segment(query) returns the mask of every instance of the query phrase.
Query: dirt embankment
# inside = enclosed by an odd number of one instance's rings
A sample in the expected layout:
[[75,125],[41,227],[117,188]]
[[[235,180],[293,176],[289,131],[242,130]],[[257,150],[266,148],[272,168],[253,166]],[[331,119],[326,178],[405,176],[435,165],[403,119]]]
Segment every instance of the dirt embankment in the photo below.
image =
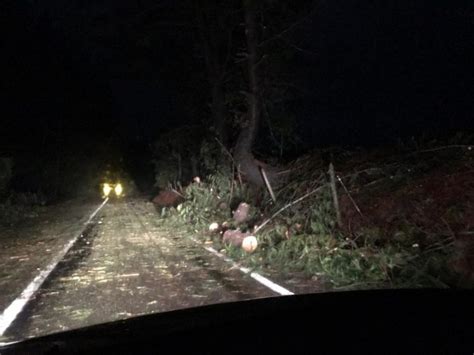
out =
[[338,168],[341,175],[353,176],[353,180],[348,179],[348,191],[341,196],[340,203],[343,220],[343,227],[347,233],[355,238],[366,229],[373,229],[383,238],[397,239],[401,243],[416,243],[422,248],[431,248],[435,245],[450,247],[454,250],[451,265],[452,269],[469,279],[474,280],[474,151],[469,145],[435,150],[430,150],[408,155],[400,155],[391,160],[381,157],[370,161],[370,166],[358,172],[356,167],[348,167],[343,163]]

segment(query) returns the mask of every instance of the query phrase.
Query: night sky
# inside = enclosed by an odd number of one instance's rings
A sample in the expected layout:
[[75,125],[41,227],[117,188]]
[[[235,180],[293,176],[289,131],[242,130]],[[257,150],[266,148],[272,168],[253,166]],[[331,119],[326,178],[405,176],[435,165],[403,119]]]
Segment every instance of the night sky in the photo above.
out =
[[[3,98],[1,154],[18,154],[26,152],[70,147],[91,153],[115,144],[121,150],[133,147],[143,150],[163,133],[180,125],[205,124],[209,118],[209,90],[192,12],[186,10],[185,2],[104,0],[91,2],[18,0],[3,5],[2,14],[4,24],[1,65]],[[304,147],[332,144],[353,145],[378,144],[425,132],[434,133],[472,129],[474,87],[473,80],[474,7],[471,2],[401,1],[315,1],[314,11],[284,37],[294,48],[295,53],[289,60],[291,82],[296,89],[284,106],[295,118],[294,125]]]

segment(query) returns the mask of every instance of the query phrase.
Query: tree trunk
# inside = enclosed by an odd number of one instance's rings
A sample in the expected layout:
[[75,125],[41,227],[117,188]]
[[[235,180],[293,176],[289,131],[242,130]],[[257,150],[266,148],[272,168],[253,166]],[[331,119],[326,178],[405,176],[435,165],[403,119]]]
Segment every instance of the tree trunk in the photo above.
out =
[[177,161],[177,182],[180,183],[182,182],[182,162],[181,155],[178,151],[176,155]]
[[218,49],[219,46],[217,33],[218,27],[215,22],[216,18],[215,7],[213,10],[212,6],[217,6],[215,3],[203,2],[198,2],[196,7],[198,27],[203,47],[203,53],[206,65],[208,82],[211,88],[211,111],[213,123],[217,135],[221,142],[225,145],[227,144],[227,131],[225,110],[223,84],[223,74],[225,70],[224,65],[221,61]]
[[258,167],[252,153],[252,146],[256,136],[260,119],[260,110],[258,90],[259,90],[259,85],[257,67],[257,39],[256,2],[252,0],[244,0],[243,3],[245,14],[245,29],[247,44],[247,66],[249,89],[247,96],[248,111],[240,132],[234,151],[234,157],[241,173],[246,181],[257,187],[263,186],[263,181]]
[[193,153],[190,158],[191,169],[192,175],[193,178],[199,176],[198,160],[195,154]]
[[249,91],[247,96],[248,106],[247,125],[245,135],[242,139],[242,143],[250,153],[254,141],[257,134],[260,118],[259,82],[258,78],[259,78],[257,70],[258,56],[257,19],[256,21],[257,5],[256,0],[244,0],[245,20],[245,28],[248,54],[247,61],[248,71]]
[[227,130],[226,123],[225,106],[224,101],[224,94],[221,79],[215,79],[212,84],[212,113],[214,126],[218,137],[224,146],[227,146],[228,140]]
[[252,147],[257,136],[260,120],[261,110],[259,74],[258,67],[259,61],[258,44],[257,21],[257,9],[258,4],[257,0],[243,0],[243,4],[245,13],[245,28],[248,56],[247,62],[249,91],[247,94],[248,111],[236,144],[234,151],[234,158],[243,177],[256,191],[257,197],[265,184],[261,171],[263,167],[270,184],[274,185],[278,181],[277,169],[256,160],[252,153]]

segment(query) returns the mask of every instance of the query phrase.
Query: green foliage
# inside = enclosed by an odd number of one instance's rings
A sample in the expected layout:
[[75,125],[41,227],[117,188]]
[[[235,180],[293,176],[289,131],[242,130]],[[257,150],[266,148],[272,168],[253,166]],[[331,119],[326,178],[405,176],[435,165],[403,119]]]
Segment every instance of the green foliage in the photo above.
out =
[[194,174],[198,174],[200,168],[196,158],[199,154],[199,149],[202,139],[203,132],[200,127],[194,126],[185,126],[171,130],[165,134],[162,134],[152,147],[154,159],[152,161],[155,167],[155,186],[161,188],[168,186],[168,184],[173,184],[187,182],[191,180]]
[[200,147],[199,155],[201,158],[201,164],[203,169],[205,173],[208,173],[218,171],[230,171],[230,167],[223,162],[223,157],[225,153],[222,150],[217,141],[213,140],[203,140]]
[[[311,157],[302,157],[291,165],[293,172],[287,182],[277,189],[277,203],[263,204],[247,227],[251,230],[272,216],[269,223],[256,234],[260,246],[251,255],[238,248],[224,245],[218,235],[213,236],[214,246],[232,258],[252,268],[276,270],[283,274],[303,274],[337,288],[438,287],[448,287],[460,285],[459,277],[448,267],[454,252],[452,229],[446,234],[446,224],[461,225],[466,209],[464,205],[453,205],[443,211],[444,229],[424,228],[402,210],[392,209],[390,203],[383,212],[395,216],[385,225],[371,224],[369,219],[364,219],[362,226],[352,232],[337,226],[331,192],[325,173],[327,169],[319,155],[315,154]],[[385,196],[390,190],[390,198],[394,197],[394,191],[402,193],[413,186],[414,176],[423,176],[432,172],[437,161],[454,164],[452,151],[446,161],[439,158],[443,151],[436,156],[407,158],[405,154],[400,163],[390,153],[391,161],[383,160],[379,166],[370,165],[365,152],[361,159],[360,152],[348,152],[339,154],[338,166],[342,166],[345,160],[353,173],[347,176],[344,181],[349,191],[369,187],[364,192],[369,196]],[[209,240],[207,229],[210,223],[215,222],[233,227],[230,214],[232,201],[250,201],[249,192],[233,179],[230,166],[222,165],[218,173],[209,175],[203,183],[190,185],[185,192],[187,200],[175,215],[194,231],[203,231]],[[205,167],[210,170],[221,163],[217,158],[220,146],[204,142],[201,150]],[[427,211],[420,209],[416,212],[423,222]],[[291,203],[309,193],[308,197],[295,204]],[[362,168],[353,166],[362,162]]]
[[[302,232],[288,235],[286,229],[277,224],[261,233],[260,238],[260,247],[258,251],[261,257],[273,267],[286,272],[297,271],[303,271],[309,276],[318,276],[331,283],[335,286],[344,286],[359,283],[369,284],[386,281],[389,275],[388,270],[399,265],[388,257],[387,253],[381,250],[376,253],[373,245],[366,245],[359,247],[349,239],[344,237],[335,227],[335,218],[330,195],[328,189],[324,189],[310,206],[306,215],[297,214],[286,219],[286,225],[292,225],[303,222],[306,226]],[[387,263],[390,259],[392,264]]]
[[[353,288],[384,287],[443,287],[447,286],[436,275],[443,275],[449,252],[444,247],[424,253],[413,242],[413,235],[416,229],[408,225],[396,232],[390,242],[380,237],[381,231],[376,228],[367,228],[354,240],[347,237],[336,228],[335,217],[329,189],[322,189],[321,193],[314,198],[304,214],[295,212],[289,209],[270,226],[258,233],[259,247],[255,253],[247,254],[239,248],[223,245],[217,237],[215,241],[216,246],[234,259],[242,261],[255,268],[269,266],[284,273],[303,272],[310,277],[317,277],[335,287]],[[211,222],[221,223],[229,219],[229,196],[244,199],[248,197],[246,189],[231,188],[231,178],[223,173],[209,176],[205,183],[190,185],[186,190],[186,201],[177,210],[173,216],[184,222],[194,230],[205,231]],[[289,229],[298,223],[303,226],[301,231],[288,234]]]
[[39,210],[41,210],[46,203],[46,196],[41,193],[16,193],[10,192],[6,198],[0,204],[0,225],[11,226],[29,217],[36,217]]
[[158,159],[154,159],[153,161],[155,172],[155,187],[163,188],[167,186],[169,183],[173,183],[177,181],[178,175],[178,165],[175,157],[169,156],[164,156]]
[[222,222],[229,218],[230,214],[230,201],[229,196],[244,196],[246,189],[241,189],[236,186],[232,187],[233,181],[229,176],[223,173],[209,176],[205,181],[198,184],[196,183],[189,185],[184,192],[186,200],[183,204],[179,206],[177,213],[182,220],[195,226],[201,228],[208,227],[210,223],[217,222]]
[[178,207],[177,214],[180,219],[198,228],[207,228],[210,223],[216,222],[221,223],[229,219],[232,205],[234,201],[249,201],[249,190],[235,181],[233,177],[233,165],[229,162],[230,158],[223,159],[226,153],[216,140],[202,140],[200,147],[200,167],[203,172],[214,172],[203,179],[202,183],[192,183],[183,191],[186,201]]
[[13,169],[13,163],[11,158],[0,157],[0,198],[2,198],[5,194],[9,186],[9,184],[13,174],[12,167]]
[[336,287],[360,288],[377,287],[432,287],[447,287],[441,280],[448,272],[445,267],[450,254],[446,247],[423,254],[417,246],[393,245],[389,243],[382,246],[377,245],[377,238],[366,237],[364,243],[359,245],[349,238],[344,238],[342,234],[306,233],[294,235],[287,239],[277,232],[278,227],[261,234],[258,254],[274,268],[287,272],[303,271],[309,276],[316,276],[328,282]]

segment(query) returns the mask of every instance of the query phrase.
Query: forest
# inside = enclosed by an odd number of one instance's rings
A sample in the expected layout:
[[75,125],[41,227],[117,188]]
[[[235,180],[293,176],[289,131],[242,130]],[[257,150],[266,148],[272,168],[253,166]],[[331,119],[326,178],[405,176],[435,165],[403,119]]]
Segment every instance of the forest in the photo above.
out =
[[177,234],[191,235],[248,267],[291,280],[303,291],[318,284],[319,289],[409,287],[473,287],[474,278],[474,230],[473,39],[474,8],[467,1],[436,5],[423,1],[368,3],[356,2],[251,0],[147,1],[101,1],[85,6],[78,1],[56,2],[20,1],[5,9],[8,29],[1,62],[5,100],[0,128],[0,225],[18,224],[29,214],[76,196],[96,197],[106,168],[121,174],[126,190],[153,203],[162,222]]

